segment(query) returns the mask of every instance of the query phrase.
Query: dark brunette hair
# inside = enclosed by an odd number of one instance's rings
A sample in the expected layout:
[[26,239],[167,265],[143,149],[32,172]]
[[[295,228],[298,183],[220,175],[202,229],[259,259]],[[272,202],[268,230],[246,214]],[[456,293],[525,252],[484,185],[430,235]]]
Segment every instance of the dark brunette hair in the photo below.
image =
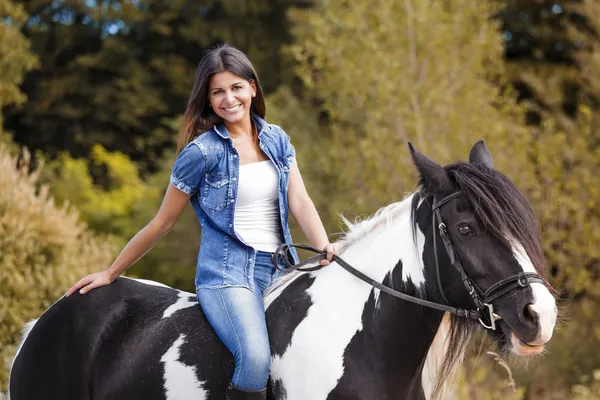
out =
[[210,80],[214,74],[224,71],[228,71],[244,79],[250,83],[254,82],[256,86],[256,96],[252,98],[251,111],[262,118],[266,117],[266,109],[263,92],[256,72],[246,54],[239,50],[226,44],[222,44],[208,50],[202,58],[198,66],[191,94],[187,106],[177,141],[177,154],[201,132],[210,128],[215,124],[222,123],[222,119],[209,107],[208,92]]

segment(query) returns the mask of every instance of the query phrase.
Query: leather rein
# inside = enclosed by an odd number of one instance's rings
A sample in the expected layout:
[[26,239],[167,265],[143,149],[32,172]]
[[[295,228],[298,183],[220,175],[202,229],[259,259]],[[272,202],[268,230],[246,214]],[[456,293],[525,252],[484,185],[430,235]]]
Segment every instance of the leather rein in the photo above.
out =
[[[438,288],[446,305],[415,297],[395,290],[376,281],[353,267],[337,255],[333,255],[333,260],[353,275],[383,292],[394,297],[419,305],[478,321],[487,329],[496,330],[496,321],[501,318],[495,314],[492,302],[496,299],[519,287],[526,288],[532,283],[541,283],[546,285],[545,281],[538,273],[522,272],[499,281],[483,291],[472,281],[465,271],[454,249],[446,226],[441,217],[440,208],[453,200],[465,194],[457,192],[438,201],[434,199],[432,207],[433,239],[436,273]],[[471,310],[450,306],[442,286],[437,245],[436,226],[451,263],[459,272],[464,285],[472,299],[476,308],[475,310]],[[303,268],[306,265],[322,260],[327,257],[327,253],[305,244],[290,244],[282,243],[272,255],[272,261],[276,268],[285,272],[296,271],[309,272],[321,269],[321,265]],[[290,262],[287,251],[291,248],[298,248],[319,254],[294,265]],[[286,266],[282,267],[279,262],[281,258]]]

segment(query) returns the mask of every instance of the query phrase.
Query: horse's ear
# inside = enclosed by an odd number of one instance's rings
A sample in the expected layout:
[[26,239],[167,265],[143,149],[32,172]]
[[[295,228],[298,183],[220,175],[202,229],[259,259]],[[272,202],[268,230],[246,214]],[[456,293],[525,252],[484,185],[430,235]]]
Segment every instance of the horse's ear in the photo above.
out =
[[419,172],[423,184],[428,192],[440,195],[445,195],[453,191],[453,186],[449,175],[443,167],[419,152],[414,147],[411,142],[408,142],[409,147],[413,161]]
[[485,145],[485,141],[482,139],[477,141],[473,147],[470,152],[469,160],[471,164],[475,164],[484,166],[489,168],[493,168],[493,161],[491,156]]

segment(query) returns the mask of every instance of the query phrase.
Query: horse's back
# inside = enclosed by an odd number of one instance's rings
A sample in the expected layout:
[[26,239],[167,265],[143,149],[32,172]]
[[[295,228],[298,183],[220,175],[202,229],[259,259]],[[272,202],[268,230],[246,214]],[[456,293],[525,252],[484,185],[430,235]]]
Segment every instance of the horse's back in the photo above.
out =
[[60,399],[163,399],[167,398],[188,399],[223,398],[226,383],[233,370],[231,357],[206,320],[193,294],[178,291],[167,287],[150,285],[121,277],[110,285],[93,290],[85,295],[76,294],[61,299],[46,311],[35,324],[27,336],[13,364],[9,387],[11,400]]

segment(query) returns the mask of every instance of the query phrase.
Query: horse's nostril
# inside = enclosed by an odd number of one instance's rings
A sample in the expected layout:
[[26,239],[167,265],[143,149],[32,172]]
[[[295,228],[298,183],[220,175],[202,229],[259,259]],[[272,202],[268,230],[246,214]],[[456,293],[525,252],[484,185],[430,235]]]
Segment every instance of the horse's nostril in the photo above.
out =
[[528,304],[525,308],[523,313],[526,319],[532,321],[537,321],[539,317],[539,316],[536,310],[534,309],[532,304]]

